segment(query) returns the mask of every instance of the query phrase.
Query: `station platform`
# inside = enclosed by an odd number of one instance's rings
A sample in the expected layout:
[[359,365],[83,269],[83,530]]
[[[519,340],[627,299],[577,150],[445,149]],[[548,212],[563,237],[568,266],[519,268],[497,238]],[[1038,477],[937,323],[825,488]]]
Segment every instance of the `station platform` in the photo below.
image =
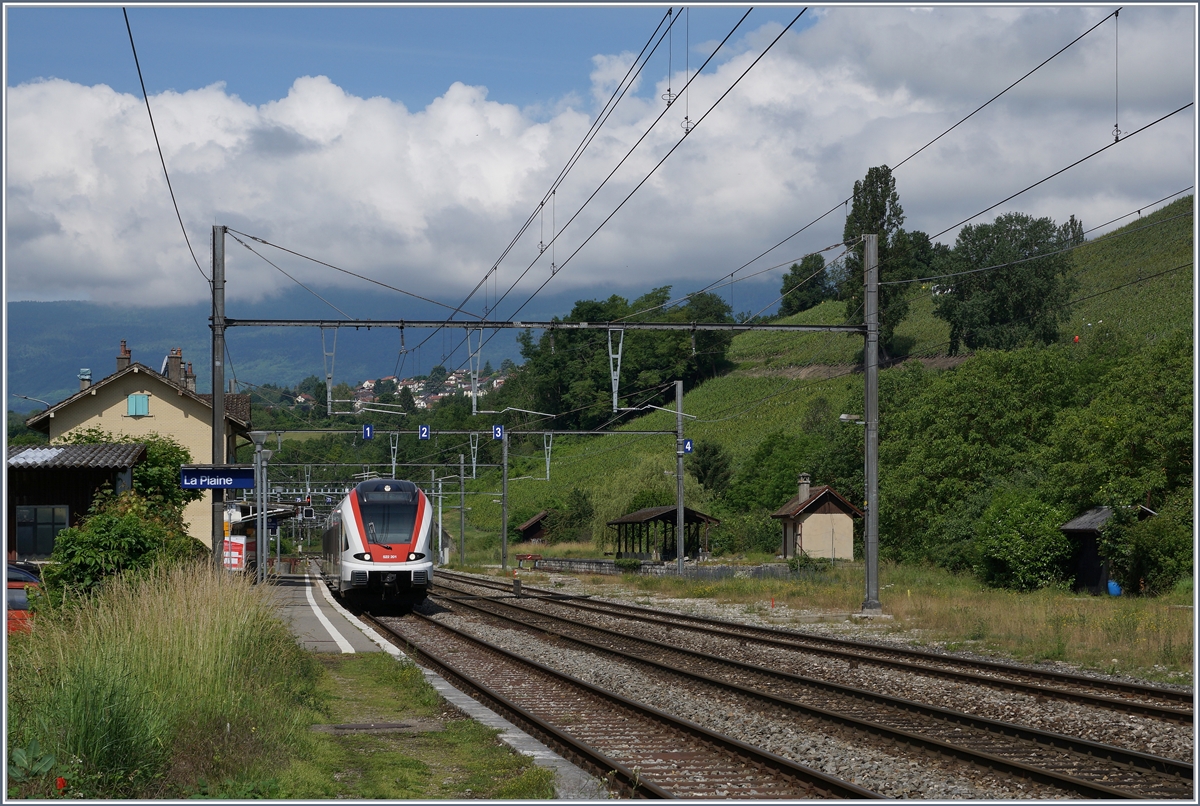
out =
[[281,615],[301,645],[312,651],[340,653],[369,652],[381,651],[380,642],[367,635],[361,623],[351,617],[333,598],[328,588],[315,573],[292,573],[273,576],[271,588]]
[[[310,651],[336,653],[378,652],[383,650],[399,657],[399,650],[350,614],[337,602],[312,565],[307,573],[280,574],[271,576],[271,588],[281,615],[300,644]],[[425,677],[444,698],[468,716],[499,731],[498,738],[519,753],[531,757],[536,765],[554,770],[556,779],[556,800],[598,800],[607,797],[602,782],[576,766],[519,728],[454,687],[430,669],[421,667]]]

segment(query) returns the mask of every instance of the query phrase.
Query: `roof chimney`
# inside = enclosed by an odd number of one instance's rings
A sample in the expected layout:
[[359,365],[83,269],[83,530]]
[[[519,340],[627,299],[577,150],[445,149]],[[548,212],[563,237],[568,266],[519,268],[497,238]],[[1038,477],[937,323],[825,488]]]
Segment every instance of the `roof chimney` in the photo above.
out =
[[193,370],[191,361],[186,363],[186,371],[184,376],[185,386],[191,392],[196,392],[196,376]]
[[78,375],[80,383],[80,391],[84,391],[91,387],[92,383],[92,379],[91,370],[88,368],[81,368]]
[[172,348],[168,357],[167,366],[167,376],[170,381],[175,384],[181,386],[183,385],[182,368],[182,348]]
[[811,478],[808,473],[800,473],[798,479],[798,500],[801,504],[810,498],[810,484]]
[[117,357],[117,371],[119,372],[129,367],[131,362],[131,352],[126,345],[126,340],[122,340],[120,344],[120,351]]

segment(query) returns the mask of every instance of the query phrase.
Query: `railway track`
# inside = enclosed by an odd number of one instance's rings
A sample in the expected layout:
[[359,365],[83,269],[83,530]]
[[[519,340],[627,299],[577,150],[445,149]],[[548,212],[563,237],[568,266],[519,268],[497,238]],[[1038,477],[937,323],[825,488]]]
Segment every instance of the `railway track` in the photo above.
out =
[[[1185,724],[1194,723],[1193,696],[1190,692],[1018,666],[1012,664],[964,658],[913,649],[886,647],[866,642],[756,626],[571,595],[523,586],[522,595],[583,611],[665,627],[823,655],[844,660],[849,666],[873,665],[1029,695],[1041,699],[1071,702],[1120,713],[1134,714]],[[439,572],[439,582],[449,580],[494,591],[511,592],[511,584],[450,572]]]
[[804,729],[827,730],[831,724],[860,732],[859,741],[877,741],[881,736],[896,744],[948,756],[979,768],[1000,771],[1058,789],[1058,795],[1109,798],[1183,798],[1192,796],[1192,767],[1181,762],[997,721],[727,659],[623,633],[530,609],[523,600],[470,599],[442,599],[452,608],[467,609],[501,623],[567,641],[585,651],[604,653],[623,662],[644,665],[658,674],[687,678],[687,684],[700,689],[700,697],[741,697],[746,709],[786,709],[812,726]]
[[365,617],[373,626],[472,694],[600,777],[624,796],[656,798],[786,799],[801,798],[837,798],[870,799],[880,797],[877,793],[803,766],[563,674],[415,612],[403,618],[382,620]]

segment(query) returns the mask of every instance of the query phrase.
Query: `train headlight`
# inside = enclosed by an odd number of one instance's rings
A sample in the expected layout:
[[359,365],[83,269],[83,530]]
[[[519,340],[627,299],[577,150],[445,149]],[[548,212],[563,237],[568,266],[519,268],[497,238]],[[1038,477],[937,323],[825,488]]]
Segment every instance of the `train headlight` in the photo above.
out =
[[353,555],[355,559],[368,562],[372,561],[372,556],[369,552],[367,553],[358,553]]
[[407,556],[408,561],[414,561],[422,559],[426,556],[422,553],[416,552],[410,552]]

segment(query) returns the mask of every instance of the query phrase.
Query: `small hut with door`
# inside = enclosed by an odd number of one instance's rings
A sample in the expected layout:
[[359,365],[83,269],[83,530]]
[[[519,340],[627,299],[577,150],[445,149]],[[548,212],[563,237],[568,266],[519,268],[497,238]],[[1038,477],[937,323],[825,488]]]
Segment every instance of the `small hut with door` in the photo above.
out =
[[[674,560],[678,557],[677,538],[677,506],[663,506],[638,510],[606,523],[617,530],[615,558],[631,558],[668,561]],[[695,560],[706,547],[708,528],[721,522],[717,519],[684,506],[684,555]]]
[[[1101,555],[1099,538],[1101,533],[1113,516],[1112,508],[1098,505],[1059,527],[1072,543],[1073,553],[1071,564],[1074,571],[1074,590],[1079,591],[1085,590],[1094,595],[1107,593],[1110,569],[1108,560]],[[1144,506],[1138,506],[1136,516],[1139,521],[1158,514]]]
[[800,473],[798,480],[798,493],[771,516],[782,523],[782,554],[785,559],[804,553],[811,557],[838,560],[853,560],[853,519],[863,517],[863,512],[826,484],[813,488],[809,473]]

